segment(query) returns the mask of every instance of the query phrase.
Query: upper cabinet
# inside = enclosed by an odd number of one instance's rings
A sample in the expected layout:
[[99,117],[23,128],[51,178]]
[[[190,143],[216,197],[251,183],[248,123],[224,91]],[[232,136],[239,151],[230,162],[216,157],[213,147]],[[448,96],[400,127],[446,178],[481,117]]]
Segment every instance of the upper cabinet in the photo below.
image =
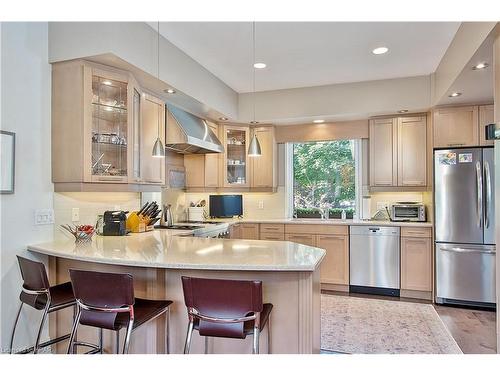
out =
[[[213,123],[206,121],[211,130],[219,137],[224,147],[224,152],[220,154],[212,153],[202,155],[196,154],[184,154],[184,164],[186,171],[186,187],[188,191],[275,191],[277,187],[277,144],[275,138],[275,130],[273,126],[267,126],[251,127],[243,125],[217,125]],[[255,133],[261,147],[261,156],[248,156],[249,143]]]
[[485,127],[489,124],[494,123],[494,105],[484,105],[479,107],[479,138],[481,146],[493,146],[495,141],[486,139]]
[[370,187],[425,187],[427,183],[426,155],[427,145],[426,139],[427,131],[426,116],[414,116],[411,117],[383,118],[370,120]]
[[225,125],[222,139],[225,150],[223,157],[223,187],[235,187],[240,188],[245,187],[249,187],[249,167],[247,150],[250,138],[250,132],[248,127]]
[[479,145],[478,110],[478,106],[465,106],[463,107],[449,107],[437,108],[433,110],[433,147],[438,148],[470,146],[475,146]]
[[[153,184],[164,185],[164,159],[150,161],[152,148],[157,136],[164,137],[164,124],[163,103],[159,100],[142,94],[141,90],[129,73],[81,61],[68,62],[53,64],[52,69],[52,177],[56,191],[137,191],[150,189],[140,186]],[[155,103],[154,110],[149,104],[152,99]]]

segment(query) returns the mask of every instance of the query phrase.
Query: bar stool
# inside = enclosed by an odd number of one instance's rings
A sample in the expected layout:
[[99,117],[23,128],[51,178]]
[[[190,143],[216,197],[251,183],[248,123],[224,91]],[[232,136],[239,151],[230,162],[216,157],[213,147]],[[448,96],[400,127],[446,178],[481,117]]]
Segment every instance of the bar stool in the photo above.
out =
[[273,305],[269,303],[263,304],[262,299],[262,281],[229,280],[196,278],[182,276],[182,281],[185,303],[187,308],[189,321],[184,349],[184,353],[189,354],[193,330],[197,330],[201,336],[205,336],[205,355],[207,351],[208,337],[216,337],[240,339],[244,339],[249,335],[253,335],[253,341],[252,354],[258,354],[260,333],[267,324],[267,336],[268,354],[270,354],[271,337],[270,322],[270,317]]
[[134,297],[133,278],[131,274],[107,273],[71,269],[69,270],[78,309],[73,325],[67,353],[73,352],[74,345],[85,345],[86,343],[77,342],[74,338],[79,324],[98,328],[111,330],[116,332],[116,354],[119,353],[120,328],[126,328],[126,334],[122,352],[124,354],[128,353],[131,333],[140,326],[166,313],[167,326],[166,333],[166,352],[169,353],[169,334],[170,324],[169,317],[171,301],[165,300],[148,300]]
[[41,335],[48,314],[72,306],[76,309],[76,302],[73,293],[71,283],[69,282],[53,286],[50,286],[44,264],[40,262],[34,261],[17,255],[17,257],[23,282],[22,290],[19,296],[21,303],[17,313],[10,340],[9,353],[12,353],[13,343],[17,324],[24,304],[28,305],[37,310],[43,310],[43,313],[34,346],[17,353],[30,353],[37,354],[39,349],[59,342],[70,338],[70,333],[45,342],[40,343]]

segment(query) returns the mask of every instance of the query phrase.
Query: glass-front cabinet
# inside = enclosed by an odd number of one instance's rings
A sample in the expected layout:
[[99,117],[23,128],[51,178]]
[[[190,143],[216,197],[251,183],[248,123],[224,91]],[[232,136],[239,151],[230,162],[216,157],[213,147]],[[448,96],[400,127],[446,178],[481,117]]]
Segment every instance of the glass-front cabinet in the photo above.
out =
[[249,131],[248,127],[242,127],[225,125],[224,130],[224,145],[226,151],[224,155],[224,187],[249,187],[248,160],[247,150],[249,139]]
[[92,181],[106,181],[127,182],[128,176],[128,134],[129,130],[128,123],[128,97],[127,82],[119,81],[96,75],[92,75],[92,125],[91,140],[92,146],[91,165]]

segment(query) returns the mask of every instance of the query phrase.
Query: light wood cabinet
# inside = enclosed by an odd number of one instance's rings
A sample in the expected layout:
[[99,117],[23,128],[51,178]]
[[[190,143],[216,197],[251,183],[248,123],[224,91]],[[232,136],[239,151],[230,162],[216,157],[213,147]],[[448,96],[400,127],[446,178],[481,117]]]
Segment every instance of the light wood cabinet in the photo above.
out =
[[260,240],[277,241],[284,241],[285,239],[285,237],[284,233],[274,233],[260,232]]
[[249,136],[250,132],[248,127],[228,125],[224,125],[223,135],[222,140],[225,150],[222,163],[223,167],[223,181],[222,186],[228,188],[245,188],[250,186],[249,178],[248,145],[250,140]]
[[397,151],[398,160],[397,165],[397,176],[398,186],[426,186],[426,177],[427,173],[426,164],[427,155],[426,138],[427,129],[425,116],[420,116],[416,117],[402,117],[398,118],[397,133],[398,144]]
[[432,242],[430,229],[412,228],[403,228],[401,240],[401,289],[405,290],[423,292],[432,292]]
[[260,239],[263,240],[281,240],[281,241],[285,240],[285,236],[284,231],[285,227],[284,224],[277,224],[261,223],[260,225],[259,223],[260,231]]
[[317,235],[316,246],[326,250],[326,254],[321,264],[320,275],[321,273],[321,283],[325,283],[345,285],[349,285],[349,255],[348,236],[338,235]]
[[[219,185],[220,165],[220,154],[206,154],[204,157],[204,184],[206,188],[217,188]],[[219,136],[218,125],[209,121],[206,121],[211,131],[217,136]]]
[[251,138],[255,134],[261,147],[262,154],[261,156],[249,157],[251,178],[250,182],[251,188],[275,188],[277,185],[277,168],[276,164],[277,158],[277,147],[274,132],[274,127],[267,127],[251,128],[250,136]]
[[485,129],[486,125],[496,122],[494,120],[494,105],[484,105],[479,107],[479,138],[481,146],[494,146],[494,140],[487,140],[485,134]]
[[240,228],[241,233],[240,237],[241,239],[258,240],[259,238],[259,224],[248,224],[242,223],[244,224],[240,224]]
[[296,234],[288,233],[286,234],[285,235],[285,240],[288,241],[294,242],[305,245],[312,246],[316,246],[316,235],[312,234]]
[[235,223],[236,224],[232,224],[229,229],[229,235],[230,239],[239,239],[243,238],[240,236],[242,235],[241,230],[241,224]]
[[416,116],[412,117],[384,118],[370,120],[369,142],[370,154],[370,186],[375,188],[386,187],[425,187],[427,183],[427,123],[426,116]]
[[434,148],[456,147],[467,146],[475,146],[479,145],[478,110],[478,106],[465,106],[461,107],[449,107],[437,108],[433,110],[433,144]]
[[158,136],[165,145],[165,106],[162,100],[148,94],[142,94],[141,108],[142,118],[140,140],[141,138],[141,156],[140,160],[141,166],[141,183],[150,184],[165,185],[165,158],[153,157],[152,152],[154,144]]
[[397,119],[393,118],[386,118],[384,119],[378,119],[370,120],[369,134],[370,162],[370,186],[380,187],[393,186],[397,185]]

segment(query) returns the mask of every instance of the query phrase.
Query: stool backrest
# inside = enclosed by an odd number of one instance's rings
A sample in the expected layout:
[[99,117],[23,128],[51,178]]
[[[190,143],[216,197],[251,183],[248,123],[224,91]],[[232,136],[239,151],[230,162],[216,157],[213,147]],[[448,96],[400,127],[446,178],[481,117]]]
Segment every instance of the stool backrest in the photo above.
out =
[[132,275],[128,274],[98,272],[82,270],[70,269],[69,271],[75,298],[84,304],[90,306],[102,308],[116,308],[134,304],[134,292]]
[[22,278],[23,278],[23,286],[25,289],[33,291],[48,290],[50,285],[48,279],[45,267],[43,263],[25,258],[20,256],[17,256]]
[[[182,276],[182,280],[185,303],[188,308],[193,308],[202,315],[214,318],[230,319],[240,318],[251,315],[253,313],[259,313],[263,311],[262,292],[262,281],[212,279],[196,278]],[[230,337],[243,337],[243,323],[219,323],[209,322],[201,320],[199,326],[200,334],[204,335]]]
[[31,291],[47,291],[47,293],[31,294],[21,290],[20,297],[21,301],[36,309],[40,310],[44,308],[47,301],[48,290],[50,286],[47,275],[46,269],[43,263],[25,258],[17,255],[17,257],[23,282],[23,289]]

